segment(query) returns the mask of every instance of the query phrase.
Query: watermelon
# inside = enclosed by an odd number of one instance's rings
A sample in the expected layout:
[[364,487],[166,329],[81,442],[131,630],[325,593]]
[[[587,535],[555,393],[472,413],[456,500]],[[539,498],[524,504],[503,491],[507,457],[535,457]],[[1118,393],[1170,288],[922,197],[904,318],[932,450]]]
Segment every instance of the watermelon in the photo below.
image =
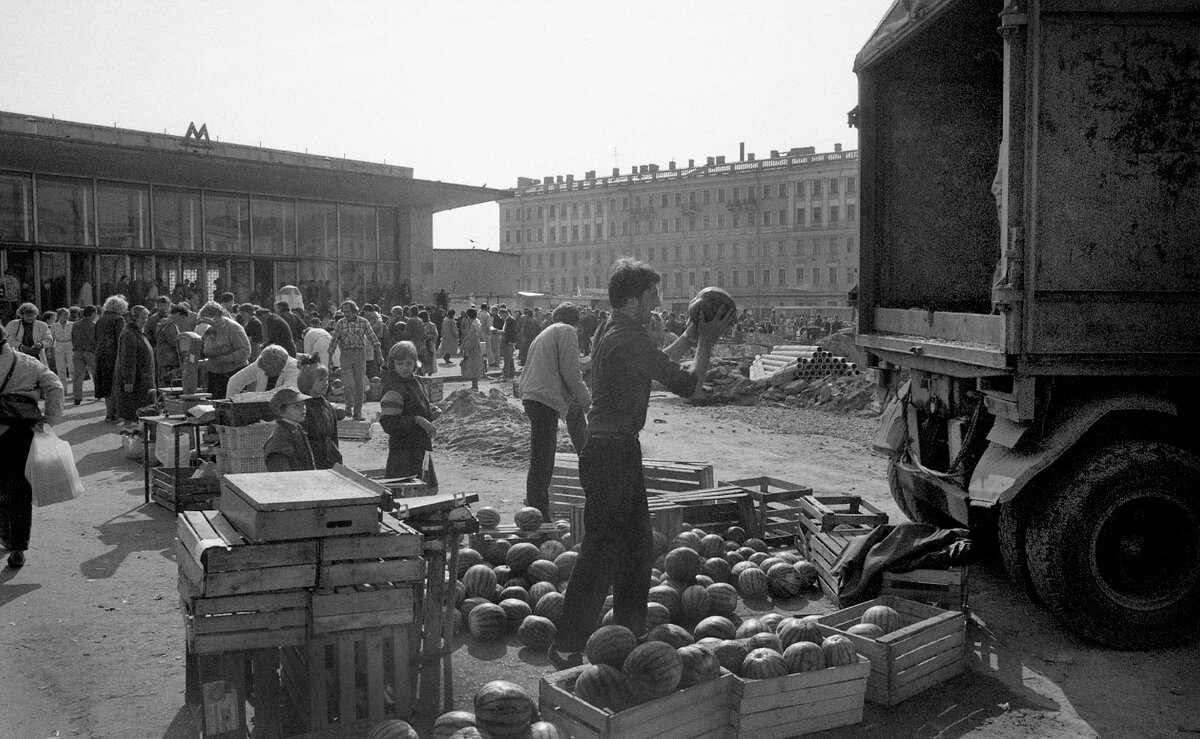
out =
[[532,614],[532,610],[527,601],[523,599],[514,598],[506,599],[500,601],[499,606],[505,613],[507,621],[507,630],[515,632],[525,619]]
[[727,583],[715,583],[707,588],[711,608],[713,613],[717,615],[729,617],[733,616],[738,603],[738,595],[735,587]]
[[758,569],[757,565],[748,561],[742,561],[735,564],[731,565],[731,574],[732,582],[736,583],[737,578],[745,571],[753,569]]
[[759,567],[768,573],[773,566],[784,563],[783,561],[777,557],[773,556],[768,556],[758,562]]
[[702,573],[716,582],[722,582],[727,583],[732,581],[732,565],[722,557],[713,557],[706,560],[702,566]]
[[714,653],[722,667],[737,675],[741,675],[742,667],[749,651],[743,643],[735,640],[726,640],[713,649]]
[[457,576],[460,580],[466,572],[473,566],[484,563],[484,558],[477,550],[467,547],[459,549],[459,557],[457,563]]
[[510,547],[506,554],[506,563],[515,575],[523,576],[527,567],[539,558],[540,554],[537,546],[526,542],[521,542],[515,544]]
[[497,581],[496,575],[490,566],[483,564],[478,564],[469,568],[463,576],[462,581],[468,597],[482,597],[489,598],[493,597]]
[[885,605],[876,605],[866,609],[859,622],[866,624],[873,624],[880,627],[885,635],[900,628],[904,625],[900,614],[894,609]]
[[497,739],[513,739],[522,737],[528,732],[536,714],[534,701],[524,689],[511,682],[497,680],[485,684],[474,696],[474,711],[477,727]]
[[538,649],[545,649],[551,646],[556,636],[556,628],[553,622],[544,617],[529,614],[521,623],[517,630],[518,637],[523,645]]
[[724,559],[729,563],[731,567],[735,566],[740,563],[746,561],[744,557],[736,551],[727,551],[724,555]]
[[871,639],[876,639],[884,635],[883,629],[878,625],[871,623],[858,623],[846,629],[847,633],[856,635]]
[[543,581],[535,583],[528,589],[533,606],[544,596],[548,594],[558,592],[553,583]]
[[660,603],[654,602],[648,602],[645,624],[647,629],[651,629],[658,625],[668,623],[672,620],[668,609]]
[[656,641],[648,641],[633,650],[625,660],[622,669],[628,680],[629,692],[634,695],[652,698],[665,696],[676,689],[682,676],[682,661],[676,648],[664,642]]
[[562,519],[558,519],[552,522],[556,531],[561,534],[570,533],[571,529],[571,526],[569,521]]
[[782,621],[775,630],[779,636],[784,649],[794,644],[802,642],[808,642],[818,646],[824,637],[817,626],[815,621],[808,621],[797,618],[787,618]]
[[460,729],[449,735],[448,739],[491,739],[490,735],[484,733],[476,727],[471,726]]
[[565,552],[566,548],[560,541],[553,539],[549,539],[541,544],[539,547],[540,558],[552,562],[561,554]]
[[687,583],[667,577],[660,582],[660,585],[672,588],[681,595],[684,590],[689,586],[694,583],[694,580]]
[[[494,568],[497,574],[498,579],[498,583],[502,583],[506,587],[519,587],[528,590],[530,589],[529,584],[525,578],[511,576],[511,569],[506,565],[501,565]],[[504,577],[503,573],[508,573],[508,577]]]
[[648,592],[648,598],[649,602],[659,603],[666,607],[669,614],[669,618],[673,620],[679,616],[681,609],[681,594],[671,586],[667,585],[659,585],[651,588]]
[[441,715],[435,720],[430,739],[446,739],[460,729],[475,727],[475,717],[473,713],[462,711],[451,711]]
[[461,634],[466,627],[466,620],[461,610],[456,610],[453,612],[454,634]]
[[799,576],[804,589],[814,589],[819,586],[818,579],[819,575],[815,565],[806,560],[801,560],[792,565]]
[[559,540],[568,551],[578,551],[579,545],[575,542],[573,534],[569,531],[561,534]]
[[699,543],[699,550],[701,555],[705,558],[719,557],[725,551],[724,546],[725,543],[723,538],[716,534],[707,534],[702,537]]
[[466,590],[461,580],[456,580],[455,585],[455,608],[459,607],[466,598]]
[[499,597],[500,603],[507,599],[516,599],[523,600],[532,607],[532,600],[530,594],[526,589],[521,587],[510,586],[504,588],[501,592]]
[[745,542],[747,538],[747,533],[741,526],[730,526],[724,533],[724,538],[739,544],[741,544]]
[[719,678],[721,668],[716,656],[710,649],[694,644],[677,648],[682,664],[682,672],[679,684],[680,689]]
[[736,638],[741,639],[749,638],[755,634],[772,630],[767,626],[758,617],[751,617],[743,621],[738,627],[736,633]]
[[485,506],[478,509],[475,513],[475,517],[479,524],[480,528],[489,530],[498,528],[502,519],[500,513],[496,508],[489,506]]
[[560,739],[560,734],[557,728],[551,723],[544,721],[539,721],[531,725],[529,732],[526,736],[526,739]]
[[505,564],[505,558],[508,551],[511,546],[511,542],[501,539],[488,542],[483,552],[487,563],[494,565],[501,565]]
[[559,576],[562,580],[569,580],[580,555],[576,552],[572,551],[564,551],[556,557],[553,561],[558,570]]
[[637,638],[631,630],[624,626],[617,625],[601,626],[588,638],[584,652],[586,659],[593,664],[603,664],[618,668],[623,665],[625,660],[637,645]]
[[744,541],[744,545],[758,552],[767,552],[768,548],[765,542],[759,538],[749,538]]
[[800,641],[790,645],[784,650],[783,657],[789,674],[819,670],[825,668],[824,653],[821,647],[811,642],[805,641]]
[[541,597],[537,602],[533,610],[535,614],[547,618],[553,622],[557,623],[562,614],[565,597],[562,593],[552,592]]
[[685,531],[676,536],[671,542],[671,548],[689,548],[698,553],[700,537],[691,531]]
[[493,587],[493,591],[491,601],[498,604],[501,599],[499,595],[503,592],[504,588],[498,584]]
[[532,507],[523,507],[515,513],[513,518],[514,522],[521,531],[528,532],[536,531],[540,528],[544,521],[543,515],[539,509]]
[[709,638],[714,638],[722,640],[735,638],[736,628],[730,619],[720,616],[711,616],[699,622],[693,631],[694,637],[698,640]]
[[783,614],[776,612],[770,612],[759,617],[760,622],[772,632],[776,632],[779,624],[784,620]]
[[711,606],[707,590],[703,585],[697,584],[687,588],[681,596],[681,612],[686,621],[697,622],[711,615]]
[[738,554],[747,560],[756,553],[756,550],[747,546],[742,546],[736,550]]
[[772,555],[786,563],[794,565],[796,563],[801,560],[800,559],[799,555],[794,552],[784,551]]
[[751,600],[761,600],[767,597],[767,575],[761,570],[756,567],[743,571],[738,577],[737,587],[744,599]]
[[821,645],[825,660],[826,667],[833,667],[853,664],[857,659],[857,654],[853,642],[844,636],[835,634],[825,638]]
[[754,554],[750,555],[747,559],[756,565],[761,569],[763,568],[763,563],[771,559],[770,555],[762,551],[756,551]]
[[574,684],[574,692],[579,698],[596,707],[617,710],[623,703],[622,691],[626,678],[620,670],[607,664],[590,664],[583,667]]
[[703,574],[698,574],[694,579],[694,583],[697,585],[701,585],[705,587],[714,584],[714,580],[711,578]]
[[685,547],[679,547],[668,552],[664,560],[665,570],[671,580],[687,584],[691,584],[695,577],[699,573],[704,561],[695,550]]
[[468,626],[472,634],[480,639],[493,640],[503,638],[508,626],[508,617],[506,611],[498,605],[489,602],[480,604],[471,610],[467,617]]
[[409,723],[400,719],[388,719],[374,726],[367,736],[367,739],[420,739],[417,733]]
[[652,557],[656,559],[666,554],[670,547],[670,541],[665,534],[655,529],[652,533]]
[[469,617],[469,615],[473,609],[480,605],[491,603],[490,599],[479,597],[471,597],[465,599],[458,609],[465,617]]
[[724,641],[724,639],[713,637],[706,637],[702,638],[698,638],[694,644],[705,647],[711,650],[715,649],[719,645]]
[[556,583],[559,579],[558,569],[553,562],[545,559],[538,559],[531,563],[526,569],[525,578],[532,582],[545,582]]
[[747,648],[752,650],[764,648],[769,649],[781,654],[783,650],[779,636],[775,632],[764,631],[751,635],[746,641]]
[[679,625],[671,623],[657,625],[648,631],[645,641],[659,641],[667,643],[676,649],[693,644],[694,639],[688,631]]
[[613,625],[615,617],[613,610],[609,609],[609,610],[604,611],[600,621],[600,626],[604,626]]
[[764,679],[780,677],[787,675],[788,671],[782,655],[772,649],[764,648],[758,648],[749,652],[742,665],[741,676],[747,679]]
[[726,553],[734,552],[740,547],[738,543],[730,540],[725,541],[724,549]]

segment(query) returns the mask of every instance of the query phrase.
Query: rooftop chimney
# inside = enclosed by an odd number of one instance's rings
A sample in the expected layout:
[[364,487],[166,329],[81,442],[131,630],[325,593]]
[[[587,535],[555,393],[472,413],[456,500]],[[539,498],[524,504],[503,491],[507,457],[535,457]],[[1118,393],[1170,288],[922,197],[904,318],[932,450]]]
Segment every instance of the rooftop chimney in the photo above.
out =
[[649,171],[652,173],[656,173],[660,170],[659,165],[655,164],[650,164],[649,167]]
[[543,178],[543,184],[545,185],[549,185],[554,183],[554,177],[552,176],[547,176]]
[[743,141],[739,145],[739,161],[745,161],[745,145]]
[[614,177],[619,176],[619,168],[615,166],[612,170],[612,176]]
[[668,170],[673,171],[676,169],[676,161],[672,160],[668,162]]
[[706,165],[709,166],[713,166],[715,163],[715,157],[710,156],[706,158]]
[[842,150],[842,144],[840,143],[835,143],[834,146],[834,151],[837,152],[841,152]]
[[564,178],[562,175],[558,175],[557,178],[557,182],[558,184],[562,184],[564,180]]
[[594,180],[596,177],[596,170],[592,170],[585,173],[585,180]]
[[695,166],[694,159],[689,159],[688,162],[688,166],[689,168],[693,168]]
[[779,158],[779,151],[777,150],[771,150],[770,154],[770,158],[774,159]]
[[746,155],[746,161],[751,162],[755,161],[755,154],[753,153],[749,153],[747,154]]
[[725,156],[721,155],[720,155],[716,157],[716,164],[719,165],[724,165],[725,163]]

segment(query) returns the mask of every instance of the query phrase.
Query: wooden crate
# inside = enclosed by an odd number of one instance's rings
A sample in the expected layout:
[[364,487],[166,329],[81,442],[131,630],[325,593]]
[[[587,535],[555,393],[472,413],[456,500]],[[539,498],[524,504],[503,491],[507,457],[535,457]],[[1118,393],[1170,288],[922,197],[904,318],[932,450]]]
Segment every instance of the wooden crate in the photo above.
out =
[[199,655],[188,652],[185,668],[185,700],[203,739],[242,739],[252,735],[256,737],[279,737],[295,734],[287,726],[280,681],[280,653],[278,648],[257,648],[246,650]]
[[855,664],[787,675],[782,677],[756,680],[735,677],[734,696],[737,736],[747,739],[783,739],[833,728],[860,723],[863,717],[864,702],[871,662],[860,653]]
[[804,515],[800,502],[801,498],[813,492],[809,487],[775,478],[763,477],[726,481],[720,484],[737,486],[747,490],[754,505],[755,513],[761,533],[760,537],[770,545],[790,545],[804,533],[801,521]]
[[754,505],[745,489],[730,485],[687,491],[663,493],[661,499],[683,507],[682,520],[694,527],[719,534],[731,526],[743,527],[751,537],[758,537],[762,534],[755,512]]
[[179,480],[177,486],[175,478],[176,467],[156,467],[151,470],[151,500],[175,513],[187,510],[212,509],[219,495],[219,478],[211,476],[196,478],[190,476],[200,469],[196,467],[186,467],[178,468]]
[[[664,493],[715,487],[715,477],[712,466],[695,463],[658,460],[643,460],[643,473],[648,494],[653,495]],[[577,455],[559,452],[556,457],[549,495],[550,516],[555,519],[569,519],[571,505],[584,503],[584,495],[579,479]]]
[[319,588],[311,591],[311,634],[320,635],[341,631],[409,624],[416,622],[416,589],[423,584],[383,583],[374,583],[334,588]]
[[800,498],[800,504],[806,524],[823,532],[833,531],[841,526],[861,527],[870,528],[888,523],[888,515],[858,496],[844,495],[806,495]]
[[178,581],[188,652],[195,654],[217,654],[232,651],[303,644],[308,634],[310,592],[305,589],[211,597],[196,596],[189,581],[181,576]]
[[[658,497],[651,497],[648,501],[650,517],[652,529],[661,533],[670,541],[681,532],[683,522],[684,508]],[[574,543],[582,543],[585,528],[584,519],[584,505],[575,504],[571,506],[569,522]]]
[[194,595],[211,597],[316,587],[319,542],[312,540],[260,543],[253,542],[238,532],[220,512],[214,511],[181,512],[177,517],[177,538],[175,548],[180,576],[188,582]]
[[421,557],[423,544],[423,536],[405,523],[385,514],[372,534],[327,537],[320,540],[317,586],[325,589],[350,587],[365,584],[392,583],[421,583],[425,576],[425,564]]
[[428,397],[429,402],[434,403],[441,401],[444,395],[444,382],[442,378],[426,377],[418,377],[418,380],[424,388]]
[[[885,706],[894,706],[934,685],[960,673],[965,670],[966,616],[960,611],[950,611],[890,595],[874,599],[819,617],[818,622],[824,634],[842,634],[854,642],[856,650],[871,660],[871,671],[867,681],[866,700]],[[845,632],[850,627],[859,622],[863,613],[873,605],[886,605],[899,612],[903,624],[901,628],[876,639],[872,639]]]
[[378,529],[380,505],[387,493],[383,487],[337,464],[333,469],[283,472],[267,474],[233,474],[222,477],[220,509],[243,535],[254,541],[288,540],[375,533]]
[[360,421],[346,419],[337,422],[337,435],[339,440],[350,440],[361,441],[370,440],[372,433],[372,422],[364,420]]
[[584,668],[578,667],[544,676],[540,681],[539,707],[543,720],[555,725],[563,739],[723,739],[734,736],[734,694],[736,677],[724,669],[718,679],[696,685],[617,713],[591,705],[574,694],[574,683]]
[[903,573],[884,572],[880,595],[891,595],[949,610],[958,610],[965,611],[968,607],[968,568],[962,567],[943,570],[919,569]]
[[855,537],[869,532],[869,529],[851,529],[825,533],[810,530],[802,540],[801,552],[816,568],[818,575],[818,583],[823,593],[835,607],[839,604],[838,592],[839,588],[838,578],[832,572],[833,565],[849,543]]
[[539,545],[549,539],[560,540],[562,533],[554,523],[543,523],[534,531],[525,531],[519,528],[514,524],[501,524],[494,528],[480,528],[470,536],[470,546],[477,549],[484,544],[485,536],[494,539],[505,539],[513,543],[525,542]]
[[211,401],[217,413],[217,422],[222,425],[239,427],[252,425],[262,421],[274,422],[276,418],[269,405],[270,398],[274,395],[274,390],[265,392],[249,392],[241,393],[232,399],[224,399]]
[[398,625],[312,636],[304,645],[281,648],[281,683],[285,712],[299,719],[305,731],[317,732],[338,728],[347,736],[363,736],[371,725],[388,718],[411,719],[411,663],[414,656],[411,643],[412,625]]

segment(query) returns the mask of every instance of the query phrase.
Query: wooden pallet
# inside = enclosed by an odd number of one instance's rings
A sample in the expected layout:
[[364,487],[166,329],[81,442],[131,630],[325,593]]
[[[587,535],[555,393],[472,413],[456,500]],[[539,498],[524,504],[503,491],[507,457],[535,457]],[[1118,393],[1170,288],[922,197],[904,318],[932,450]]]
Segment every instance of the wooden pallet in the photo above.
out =
[[966,611],[968,607],[969,591],[968,568],[962,567],[945,570],[919,569],[903,573],[884,572],[880,595],[891,595],[949,610]]
[[735,678],[734,701],[736,708],[737,737],[747,739],[784,739],[838,727],[860,723],[863,719],[864,703],[871,663],[866,657],[860,655],[854,664],[758,680]]
[[774,546],[794,544],[797,538],[803,536],[803,528],[801,522],[805,515],[800,502],[804,496],[811,495],[812,489],[804,485],[770,477],[762,477],[725,481],[720,484],[737,486],[747,490],[754,505],[755,513],[761,533],[760,537],[769,545]]
[[[643,460],[643,473],[648,494],[653,495],[665,493],[714,487],[716,483],[712,466],[697,463],[660,460]],[[555,465],[549,492],[551,519],[569,519],[571,505],[584,503],[584,496],[578,473],[578,457],[572,454],[558,453],[555,459]]]
[[857,528],[871,528],[888,523],[888,515],[858,496],[844,495],[816,495],[810,494],[801,497],[800,504],[806,523],[822,532],[829,532],[843,526],[849,526]]
[[544,676],[539,683],[539,707],[543,720],[555,725],[563,739],[725,739],[735,736],[733,694],[736,678],[724,669],[720,677],[616,713],[591,705],[574,694],[574,683],[584,668],[578,667]]
[[[867,681],[866,700],[885,706],[893,706],[965,670],[966,616],[960,611],[950,611],[892,596],[884,596],[819,617],[817,621],[825,635],[842,634],[854,642],[856,650],[871,661],[871,671]],[[875,640],[846,632],[849,627],[859,623],[863,612],[875,605],[888,605],[900,614],[904,626]]]
[[407,718],[411,717],[412,641],[413,626],[401,625],[347,631],[334,634],[312,636],[304,645],[281,648],[281,685],[285,711],[300,720],[307,732],[318,732],[337,726],[349,731],[352,726],[374,724],[387,718]]
[[[682,531],[684,508],[660,497],[650,497],[648,501],[649,511],[652,529],[661,533],[670,541]],[[585,528],[584,515],[584,505],[575,504],[571,506],[569,522],[574,543],[582,543]]]

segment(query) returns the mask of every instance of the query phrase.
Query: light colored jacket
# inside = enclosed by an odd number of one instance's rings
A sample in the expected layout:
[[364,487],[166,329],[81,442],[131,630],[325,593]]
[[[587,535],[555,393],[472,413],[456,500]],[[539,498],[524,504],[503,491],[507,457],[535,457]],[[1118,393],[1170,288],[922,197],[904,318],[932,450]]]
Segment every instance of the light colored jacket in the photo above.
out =
[[[36,359],[11,349],[0,351],[0,385],[11,367],[14,371],[3,393],[22,394],[37,400],[44,396],[45,400],[43,414],[48,425],[54,425],[62,421],[64,396],[64,388],[57,375]],[[0,425],[0,434],[7,430],[8,426]],[[0,440],[0,449],[4,443]]]
[[530,345],[520,381],[520,396],[522,400],[532,400],[557,410],[560,417],[565,417],[572,402],[586,408],[590,406],[591,398],[588,388],[582,379],[579,355],[578,336],[575,327],[562,323],[554,323],[539,333]]
[[[267,391],[268,378],[265,372],[255,362],[234,373],[229,379],[227,389],[227,398],[242,392],[263,392]],[[299,370],[297,361],[294,357],[289,357],[276,382],[275,389],[287,386],[297,388]]]
[[[40,345],[45,349],[51,349],[54,342],[53,336],[49,327],[46,323],[40,320],[35,320],[32,325],[33,345]],[[6,327],[9,345],[18,348],[21,344],[23,322],[18,318],[9,322]]]

